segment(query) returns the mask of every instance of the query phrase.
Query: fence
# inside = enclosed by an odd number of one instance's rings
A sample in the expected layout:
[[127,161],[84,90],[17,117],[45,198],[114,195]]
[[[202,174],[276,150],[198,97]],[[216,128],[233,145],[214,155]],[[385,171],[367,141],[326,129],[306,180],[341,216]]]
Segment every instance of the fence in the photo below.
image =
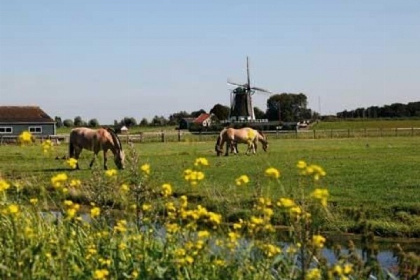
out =
[[[320,130],[304,130],[284,131],[280,130],[270,131],[263,131],[271,139],[314,139],[337,138],[353,138],[376,137],[420,136],[420,128],[416,128],[388,128],[366,129],[342,129]],[[217,132],[210,132],[192,133],[185,131],[163,131],[159,132],[145,132],[138,134],[124,134],[118,135],[123,143],[172,142],[199,142],[216,141],[218,134]],[[68,143],[69,139],[69,135],[52,135],[50,136],[36,137],[41,142],[47,139],[51,140],[55,143],[63,142]],[[17,136],[0,135],[0,144],[15,143],[17,139]]]

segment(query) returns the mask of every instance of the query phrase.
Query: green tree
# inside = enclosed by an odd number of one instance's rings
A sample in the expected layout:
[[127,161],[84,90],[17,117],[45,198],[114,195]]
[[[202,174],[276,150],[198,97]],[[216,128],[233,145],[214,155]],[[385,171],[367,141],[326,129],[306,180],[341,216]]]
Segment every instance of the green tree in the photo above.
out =
[[265,112],[260,109],[261,108],[255,107],[254,106],[254,110],[255,118],[258,119],[265,119],[266,117],[266,116]]
[[149,120],[148,122],[147,118],[143,118],[140,122],[140,124],[138,125],[143,126],[148,126],[149,124]]
[[227,120],[229,117],[230,112],[230,108],[228,106],[220,105],[222,104],[217,104],[213,106],[213,107],[210,111],[210,113],[214,114],[217,118],[217,119],[221,121],[222,120]]
[[82,120],[83,119],[79,116],[76,116],[74,119],[74,126],[78,127],[85,126],[86,126],[86,122]]
[[168,124],[171,125],[178,125],[183,118],[191,117],[191,114],[190,114],[185,111],[179,111],[181,112],[171,114],[169,117],[169,121]]
[[63,125],[68,128],[75,126],[74,125],[74,124],[73,120],[69,119],[65,119],[63,122]]
[[96,128],[94,127],[99,127],[99,123],[97,119],[95,118],[88,121],[88,126],[91,127]]
[[191,117],[197,118],[197,117],[203,113],[205,113],[207,112],[203,109],[199,109],[201,110],[191,112]]
[[55,116],[56,127],[59,128],[63,126],[63,123],[61,117]]
[[270,97],[267,101],[267,108],[266,115],[269,120],[279,120],[288,122],[291,121],[298,121],[306,118],[311,116],[311,113],[309,109],[307,109],[307,98],[305,94],[301,93],[297,94],[289,93],[283,93],[281,94],[276,94]]

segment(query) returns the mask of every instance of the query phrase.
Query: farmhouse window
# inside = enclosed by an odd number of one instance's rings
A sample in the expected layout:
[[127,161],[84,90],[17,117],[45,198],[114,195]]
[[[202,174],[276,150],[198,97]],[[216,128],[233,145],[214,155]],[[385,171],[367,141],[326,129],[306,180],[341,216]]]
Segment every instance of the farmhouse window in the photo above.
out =
[[34,127],[29,127],[29,132],[34,133],[42,133],[42,127],[40,126],[32,126]]
[[12,127],[0,127],[0,134],[11,134],[13,131]]

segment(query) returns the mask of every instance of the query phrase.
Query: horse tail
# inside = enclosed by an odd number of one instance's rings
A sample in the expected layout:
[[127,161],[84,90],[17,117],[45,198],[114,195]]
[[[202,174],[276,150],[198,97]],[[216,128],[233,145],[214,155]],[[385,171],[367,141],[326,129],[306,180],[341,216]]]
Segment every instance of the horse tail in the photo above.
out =
[[219,135],[216,142],[215,146],[215,150],[218,156],[222,153],[223,153],[221,145],[222,143],[222,137]]

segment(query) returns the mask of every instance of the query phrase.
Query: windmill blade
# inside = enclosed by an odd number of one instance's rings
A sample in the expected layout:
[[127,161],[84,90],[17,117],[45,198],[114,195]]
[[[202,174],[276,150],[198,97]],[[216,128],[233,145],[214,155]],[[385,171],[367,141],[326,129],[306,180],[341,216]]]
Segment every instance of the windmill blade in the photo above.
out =
[[274,93],[268,90],[263,89],[258,87],[251,87],[252,90],[254,90],[266,93],[272,94]]
[[249,65],[249,59],[247,55],[247,86],[249,91],[250,89],[250,80]]
[[248,85],[246,84],[240,84],[234,83],[228,80],[227,82],[228,84],[244,88],[248,88]]

